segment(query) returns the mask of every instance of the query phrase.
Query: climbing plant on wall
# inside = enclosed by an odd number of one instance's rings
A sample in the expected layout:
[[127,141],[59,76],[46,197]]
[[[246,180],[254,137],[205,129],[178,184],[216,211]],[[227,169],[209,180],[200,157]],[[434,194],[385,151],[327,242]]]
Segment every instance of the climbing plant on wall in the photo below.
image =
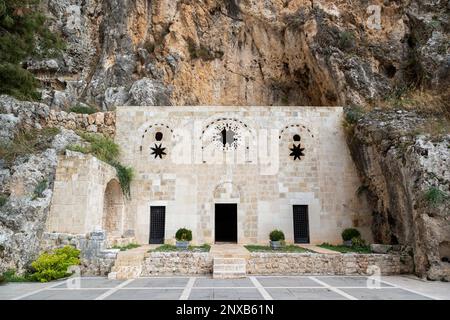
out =
[[134,176],[134,172],[133,168],[122,165],[118,159],[120,154],[120,147],[110,138],[106,137],[101,134],[95,134],[78,131],[77,134],[90,144],[88,146],[74,145],[69,146],[68,149],[70,150],[87,154],[91,154],[114,167],[121,186],[122,192],[126,198],[130,198],[131,195],[130,190],[130,185]]

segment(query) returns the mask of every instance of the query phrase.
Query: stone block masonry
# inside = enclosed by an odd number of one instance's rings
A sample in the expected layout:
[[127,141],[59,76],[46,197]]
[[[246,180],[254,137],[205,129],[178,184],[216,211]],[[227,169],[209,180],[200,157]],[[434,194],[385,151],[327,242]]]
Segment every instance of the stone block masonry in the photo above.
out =
[[247,263],[247,274],[254,274],[262,275],[275,274],[285,274],[300,275],[304,274],[327,275],[364,275],[371,274],[374,272],[367,269],[371,266],[378,267],[382,275],[408,274],[413,273],[413,264],[412,257],[408,255],[380,254],[330,254],[300,253],[252,253],[250,258]]
[[170,275],[191,275],[212,274],[213,268],[213,258],[210,253],[194,252],[153,252],[148,254],[148,256],[145,260],[141,276]]
[[[386,275],[409,274],[413,272],[413,267],[412,258],[406,255],[384,254],[339,254],[293,253],[252,253],[247,261],[247,275],[371,275],[374,269],[370,270],[369,266],[375,266],[379,268],[382,275]],[[211,253],[167,252],[153,252],[145,259],[143,270],[141,276],[174,275],[211,274],[213,267],[213,259]]]
[[66,246],[72,246],[81,251],[80,259],[81,261],[81,275],[86,276],[105,276],[110,272],[119,251],[118,249],[108,249],[109,245],[106,239],[106,233],[102,231],[85,234],[76,234],[54,233],[44,233],[41,240],[41,251],[48,251]]

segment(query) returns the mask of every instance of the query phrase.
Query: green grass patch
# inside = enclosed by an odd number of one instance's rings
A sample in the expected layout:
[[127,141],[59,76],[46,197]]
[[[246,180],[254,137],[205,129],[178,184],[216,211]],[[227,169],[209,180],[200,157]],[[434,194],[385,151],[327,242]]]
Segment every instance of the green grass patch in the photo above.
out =
[[152,250],[149,250],[149,252],[209,252],[211,247],[209,244],[204,244],[200,246],[189,246],[187,250],[178,249],[175,245],[165,244]]
[[45,180],[40,181],[35,188],[34,191],[32,200],[36,200],[38,198],[43,198],[43,193],[48,187],[48,183],[47,179],[43,179]]
[[95,156],[99,159],[110,164],[115,163],[120,153],[119,147],[112,139],[101,134],[88,133],[82,132],[77,132],[78,135],[86,141],[90,143],[90,145],[87,149],[89,154],[90,153]]
[[445,192],[436,187],[430,187],[424,195],[425,200],[431,205],[431,206],[436,207],[445,202],[449,197]]
[[6,195],[0,194],[0,207],[3,207],[7,202],[8,201],[8,197]]
[[69,111],[74,113],[83,114],[92,114],[98,112],[98,110],[93,107],[89,106],[80,105],[76,105],[76,106],[71,107]]
[[[14,269],[10,269],[6,271],[0,276],[2,278],[4,283],[12,282],[16,283],[17,282],[30,282],[34,281],[31,276],[30,274],[20,275],[18,275]],[[2,282],[1,280],[0,283]]]
[[271,246],[253,245],[246,245],[245,248],[251,252],[263,252],[284,253],[308,253],[313,252],[309,250],[295,245],[287,245],[283,246],[279,249],[275,250],[270,247]]
[[134,171],[132,167],[123,166],[118,160],[120,153],[120,148],[112,139],[101,134],[88,133],[79,131],[77,134],[90,144],[88,146],[72,145],[67,148],[69,150],[79,152],[86,154],[91,154],[114,167],[122,189],[123,194],[128,200],[131,196],[131,192],[130,188],[131,182],[134,176]]
[[119,249],[121,251],[125,251],[137,248],[141,246],[141,245],[135,243],[131,243],[126,245],[121,246],[117,245],[113,246],[112,249]]
[[342,245],[333,245],[326,243],[322,243],[324,244],[319,245],[319,247],[335,251],[342,253],[355,253],[368,254],[372,253],[372,252],[369,246],[354,246],[350,247]]
[[15,134],[13,140],[9,142],[0,142],[0,158],[5,159],[8,164],[12,164],[13,161],[19,157],[37,153],[46,149],[50,146],[53,139],[60,131],[58,128],[45,128],[40,130],[36,129],[28,130],[21,129]]

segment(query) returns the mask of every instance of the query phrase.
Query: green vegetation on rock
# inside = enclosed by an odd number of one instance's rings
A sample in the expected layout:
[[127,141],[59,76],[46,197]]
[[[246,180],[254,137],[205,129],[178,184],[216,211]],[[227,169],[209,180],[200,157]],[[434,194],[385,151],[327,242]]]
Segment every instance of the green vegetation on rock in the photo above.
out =
[[125,251],[137,248],[141,246],[141,245],[134,243],[128,243],[130,244],[119,246],[121,245],[116,245],[111,248],[114,249],[119,249],[121,251]]
[[45,179],[41,181],[40,181],[37,185],[34,190],[33,197],[32,199],[35,200],[38,198],[42,198],[43,197],[43,193],[48,187],[48,181],[49,180]]
[[86,154],[91,154],[114,167],[121,186],[122,192],[126,198],[130,198],[130,185],[134,176],[134,172],[133,168],[124,166],[119,162],[120,148],[112,139],[101,134],[88,133],[79,131],[77,134],[90,144],[88,146],[72,145],[67,148],[69,150],[79,152]]
[[58,128],[52,128],[48,127],[40,130],[36,129],[28,130],[19,130],[15,135],[11,142],[0,142],[0,159],[5,159],[7,163],[11,164],[16,158],[23,156],[27,156],[38,152],[43,151],[50,146],[53,139],[60,131]]
[[443,203],[443,202],[449,198],[449,196],[443,191],[436,187],[430,187],[425,194],[424,197],[427,202],[434,207],[436,207]]
[[93,107],[89,106],[80,105],[76,105],[76,106],[71,107],[69,111],[74,113],[83,114],[92,114],[98,112],[98,110]]
[[0,0],[0,94],[8,94],[22,100],[35,100],[39,98],[39,94],[37,91],[38,83],[30,72],[22,68],[23,61],[28,58],[57,57],[65,47],[59,36],[48,29],[45,16],[39,11],[40,0]]

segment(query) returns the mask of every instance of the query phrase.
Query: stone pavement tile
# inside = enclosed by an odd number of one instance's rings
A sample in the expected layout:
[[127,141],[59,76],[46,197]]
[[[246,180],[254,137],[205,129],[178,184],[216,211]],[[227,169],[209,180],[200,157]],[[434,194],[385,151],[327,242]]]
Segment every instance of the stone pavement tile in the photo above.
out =
[[236,279],[223,279],[203,278],[197,278],[194,284],[194,287],[251,287],[253,288],[254,286],[250,279],[246,278]]
[[263,300],[263,298],[257,289],[241,289],[238,288],[234,289],[193,289],[189,297],[189,300]]
[[0,300],[7,300],[27,294],[37,290],[43,289],[44,288],[50,286],[50,284],[46,283],[7,283],[9,284],[0,285]]
[[[367,282],[368,278],[366,277],[338,277],[340,276],[332,277],[324,277],[316,276],[314,277],[325,283],[333,287],[361,287],[366,288],[367,286]],[[387,284],[381,283],[381,287],[393,287]]]
[[104,293],[108,291],[107,289],[91,290],[76,289],[70,290],[69,288],[65,290],[45,290],[40,292],[24,298],[23,300],[92,300]]
[[[81,278],[80,283],[81,288],[113,288],[117,286],[123,282],[122,280],[110,280],[107,278]],[[67,288],[69,284],[65,281],[60,285],[59,285],[54,288]],[[70,278],[70,285],[74,285],[74,281]]]
[[413,293],[399,288],[379,289],[358,289],[346,288],[341,290],[353,296],[358,299],[363,300],[430,300],[430,298]]
[[257,279],[263,287],[321,287],[323,286],[314,281],[306,277],[257,277]]
[[183,291],[182,289],[120,289],[114,293],[106,298],[105,300],[178,300],[180,297]]
[[162,287],[180,287],[184,288],[188,282],[190,278],[177,278],[173,277],[175,278],[139,278],[126,285],[125,288],[141,288]]
[[274,288],[265,290],[271,295],[274,300],[346,300],[345,297],[325,288],[290,288],[280,289]]

